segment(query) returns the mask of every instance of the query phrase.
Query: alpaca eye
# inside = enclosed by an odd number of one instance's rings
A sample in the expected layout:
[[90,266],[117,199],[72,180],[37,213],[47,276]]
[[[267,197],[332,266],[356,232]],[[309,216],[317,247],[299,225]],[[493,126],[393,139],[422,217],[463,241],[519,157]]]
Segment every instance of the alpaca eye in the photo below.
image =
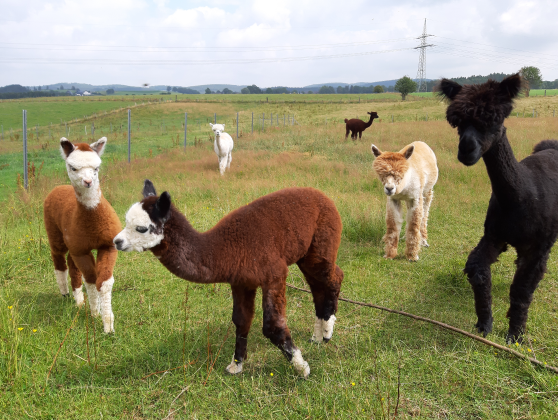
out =
[[97,168],[94,169],[96,173],[97,172],[99,171],[99,170],[98,166]]
[[137,232],[141,233],[145,233],[149,230],[147,229],[149,228],[141,226],[137,226],[136,229]]
[[77,169],[71,166],[70,167],[70,168],[72,171],[76,171]]

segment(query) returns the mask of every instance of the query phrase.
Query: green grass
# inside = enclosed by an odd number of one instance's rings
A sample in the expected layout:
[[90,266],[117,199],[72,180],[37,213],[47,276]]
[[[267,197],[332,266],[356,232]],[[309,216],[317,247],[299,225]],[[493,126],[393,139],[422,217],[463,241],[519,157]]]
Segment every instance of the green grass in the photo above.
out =
[[[234,332],[230,322],[232,302],[228,285],[199,286],[174,277],[149,253],[120,254],[116,266],[113,299],[116,335],[104,336],[100,319],[92,320],[69,299],[60,298],[42,222],[42,200],[55,184],[69,183],[54,138],[43,150],[35,137],[33,162],[45,161],[44,170],[34,180],[29,194],[14,185],[4,191],[0,217],[0,411],[5,418],[165,418],[308,418],[383,418],[382,406],[394,408],[401,365],[399,418],[555,418],[558,414],[558,376],[473,341],[416,321],[341,302],[333,340],[325,346],[309,344],[314,319],[310,295],[287,289],[287,316],[292,335],[312,370],[309,380],[300,380],[278,350],[261,334],[262,312],[259,302],[248,345],[249,355],[242,374],[232,377],[223,372],[234,351]],[[265,194],[287,186],[314,186],[334,199],[345,225],[337,264],[346,272],[341,294],[346,297],[399,309],[471,330],[475,320],[472,292],[462,272],[468,253],[478,243],[491,189],[482,162],[469,169],[456,161],[457,135],[443,119],[444,105],[432,100],[377,104],[381,116],[393,113],[401,119],[399,123],[375,122],[359,142],[344,141],[344,125],[336,121],[344,114],[364,114],[370,104],[257,104],[171,103],[133,108],[132,112],[140,127],[135,136],[133,164],[127,165],[125,132],[110,136],[101,171],[103,193],[123,220],[127,208],[139,198],[144,178],[152,179],[158,191],[169,190],[176,205],[199,231],[207,230],[229,211]],[[418,263],[383,259],[385,197],[371,169],[370,142],[385,150],[396,150],[417,139],[426,141],[437,154],[440,172],[429,224],[429,248],[422,250]],[[558,365],[558,254],[551,253],[548,272],[536,292],[531,306],[526,343],[518,349],[552,365]],[[208,130],[215,111],[228,123],[239,109],[243,136],[235,142],[231,172],[220,178]],[[488,338],[505,346],[509,286],[514,270],[515,251],[509,250],[493,267],[494,331]],[[519,159],[525,157],[538,140],[556,136],[558,118],[509,118],[508,134]],[[249,132],[250,112],[295,113],[299,125]],[[185,151],[170,140],[182,131],[181,123],[185,111],[201,124],[190,128],[197,142]],[[95,119],[100,134],[106,134],[108,124],[126,120],[123,112]],[[414,121],[420,103],[440,119]],[[46,375],[74,317],[77,321],[66,338],[48,380]],[[83,124],[74,124],[71,139],[86,141]],[[305,287],[297,267],[292,266],[288,282]],[[16,140],[1,149],[16,160]],[[164,373],[150,374],[182,366],[185,359],[189,367]],[[540,104],[526,99],[518,105]],[[214,369],[208,376],[208,364],[214,363]]]

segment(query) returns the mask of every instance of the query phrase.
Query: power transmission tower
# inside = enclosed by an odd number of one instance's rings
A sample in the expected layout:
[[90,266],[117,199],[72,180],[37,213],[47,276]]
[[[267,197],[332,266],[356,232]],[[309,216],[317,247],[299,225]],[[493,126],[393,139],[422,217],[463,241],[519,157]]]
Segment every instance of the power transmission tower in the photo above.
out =
[[414,48],[420,50],[418,69],[416,79],[418,85],[417,92],[427,92],[426,69],[426,48],[428,47],[435,46],[432,44],[426,44],[427,38],[432,35],[427,34],[426,29],[426,20],[425,18],[423,32],[421,36],[417,38],[421,40],[420,46]]

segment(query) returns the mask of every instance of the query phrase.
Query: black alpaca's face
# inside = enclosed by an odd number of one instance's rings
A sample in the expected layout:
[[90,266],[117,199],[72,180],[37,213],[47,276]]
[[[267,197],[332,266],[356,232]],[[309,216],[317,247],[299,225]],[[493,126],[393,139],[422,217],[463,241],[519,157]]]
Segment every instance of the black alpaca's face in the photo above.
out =
[[458,160],[468,166],[474,165],[502,134],[504,120],[511,112],[513,108],[513,100],[519,93],[522,81],[520,76],[516,74],[509,77],[500,82],[496,82],[492,80],[480,85],[468,85],[462,86],[457,83],[444,78],[437,87],[438,93],[450,101],[446,113],[446,117],[451,126],[457,128],[459,137]]
[[378,114],[376,113],[378,112],[369,112],[368,114],[370,115],[372,119],[374,119],[379,118]]

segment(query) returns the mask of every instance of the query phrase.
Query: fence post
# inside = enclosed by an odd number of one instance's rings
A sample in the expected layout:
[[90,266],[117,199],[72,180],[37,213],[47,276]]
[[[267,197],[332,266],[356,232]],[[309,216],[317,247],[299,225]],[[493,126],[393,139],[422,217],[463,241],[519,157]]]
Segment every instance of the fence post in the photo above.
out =
[[131,153],[131,111],[132,110],[128,109],[128,163],[130,163]]
[[94,138],[94,134],[95,126],[94,128],[94,123],[93,121],[91,129],[92,135],[93,139]]
[[28,188],[28,177],[27,144],[27,111],[23,109],[23,157],[24,179],[24,187],[26,191]]
[[188,114],[186,111],[184,114],[184,147],[186,150],[186,140],[188,133]]
[[254,127],[254,114],[252,111],[252,119],[251,128],[251,132],[253,135]]
[[67,122],[65,122],[65,127],[66,136],[67,138],[68,134]]
[[533,107],[533,111],[532,116],[534,119],[535,115],[535,110]]
[[236,126],[236,137],[238,140],[239,134],[239,114],[237,111]]

